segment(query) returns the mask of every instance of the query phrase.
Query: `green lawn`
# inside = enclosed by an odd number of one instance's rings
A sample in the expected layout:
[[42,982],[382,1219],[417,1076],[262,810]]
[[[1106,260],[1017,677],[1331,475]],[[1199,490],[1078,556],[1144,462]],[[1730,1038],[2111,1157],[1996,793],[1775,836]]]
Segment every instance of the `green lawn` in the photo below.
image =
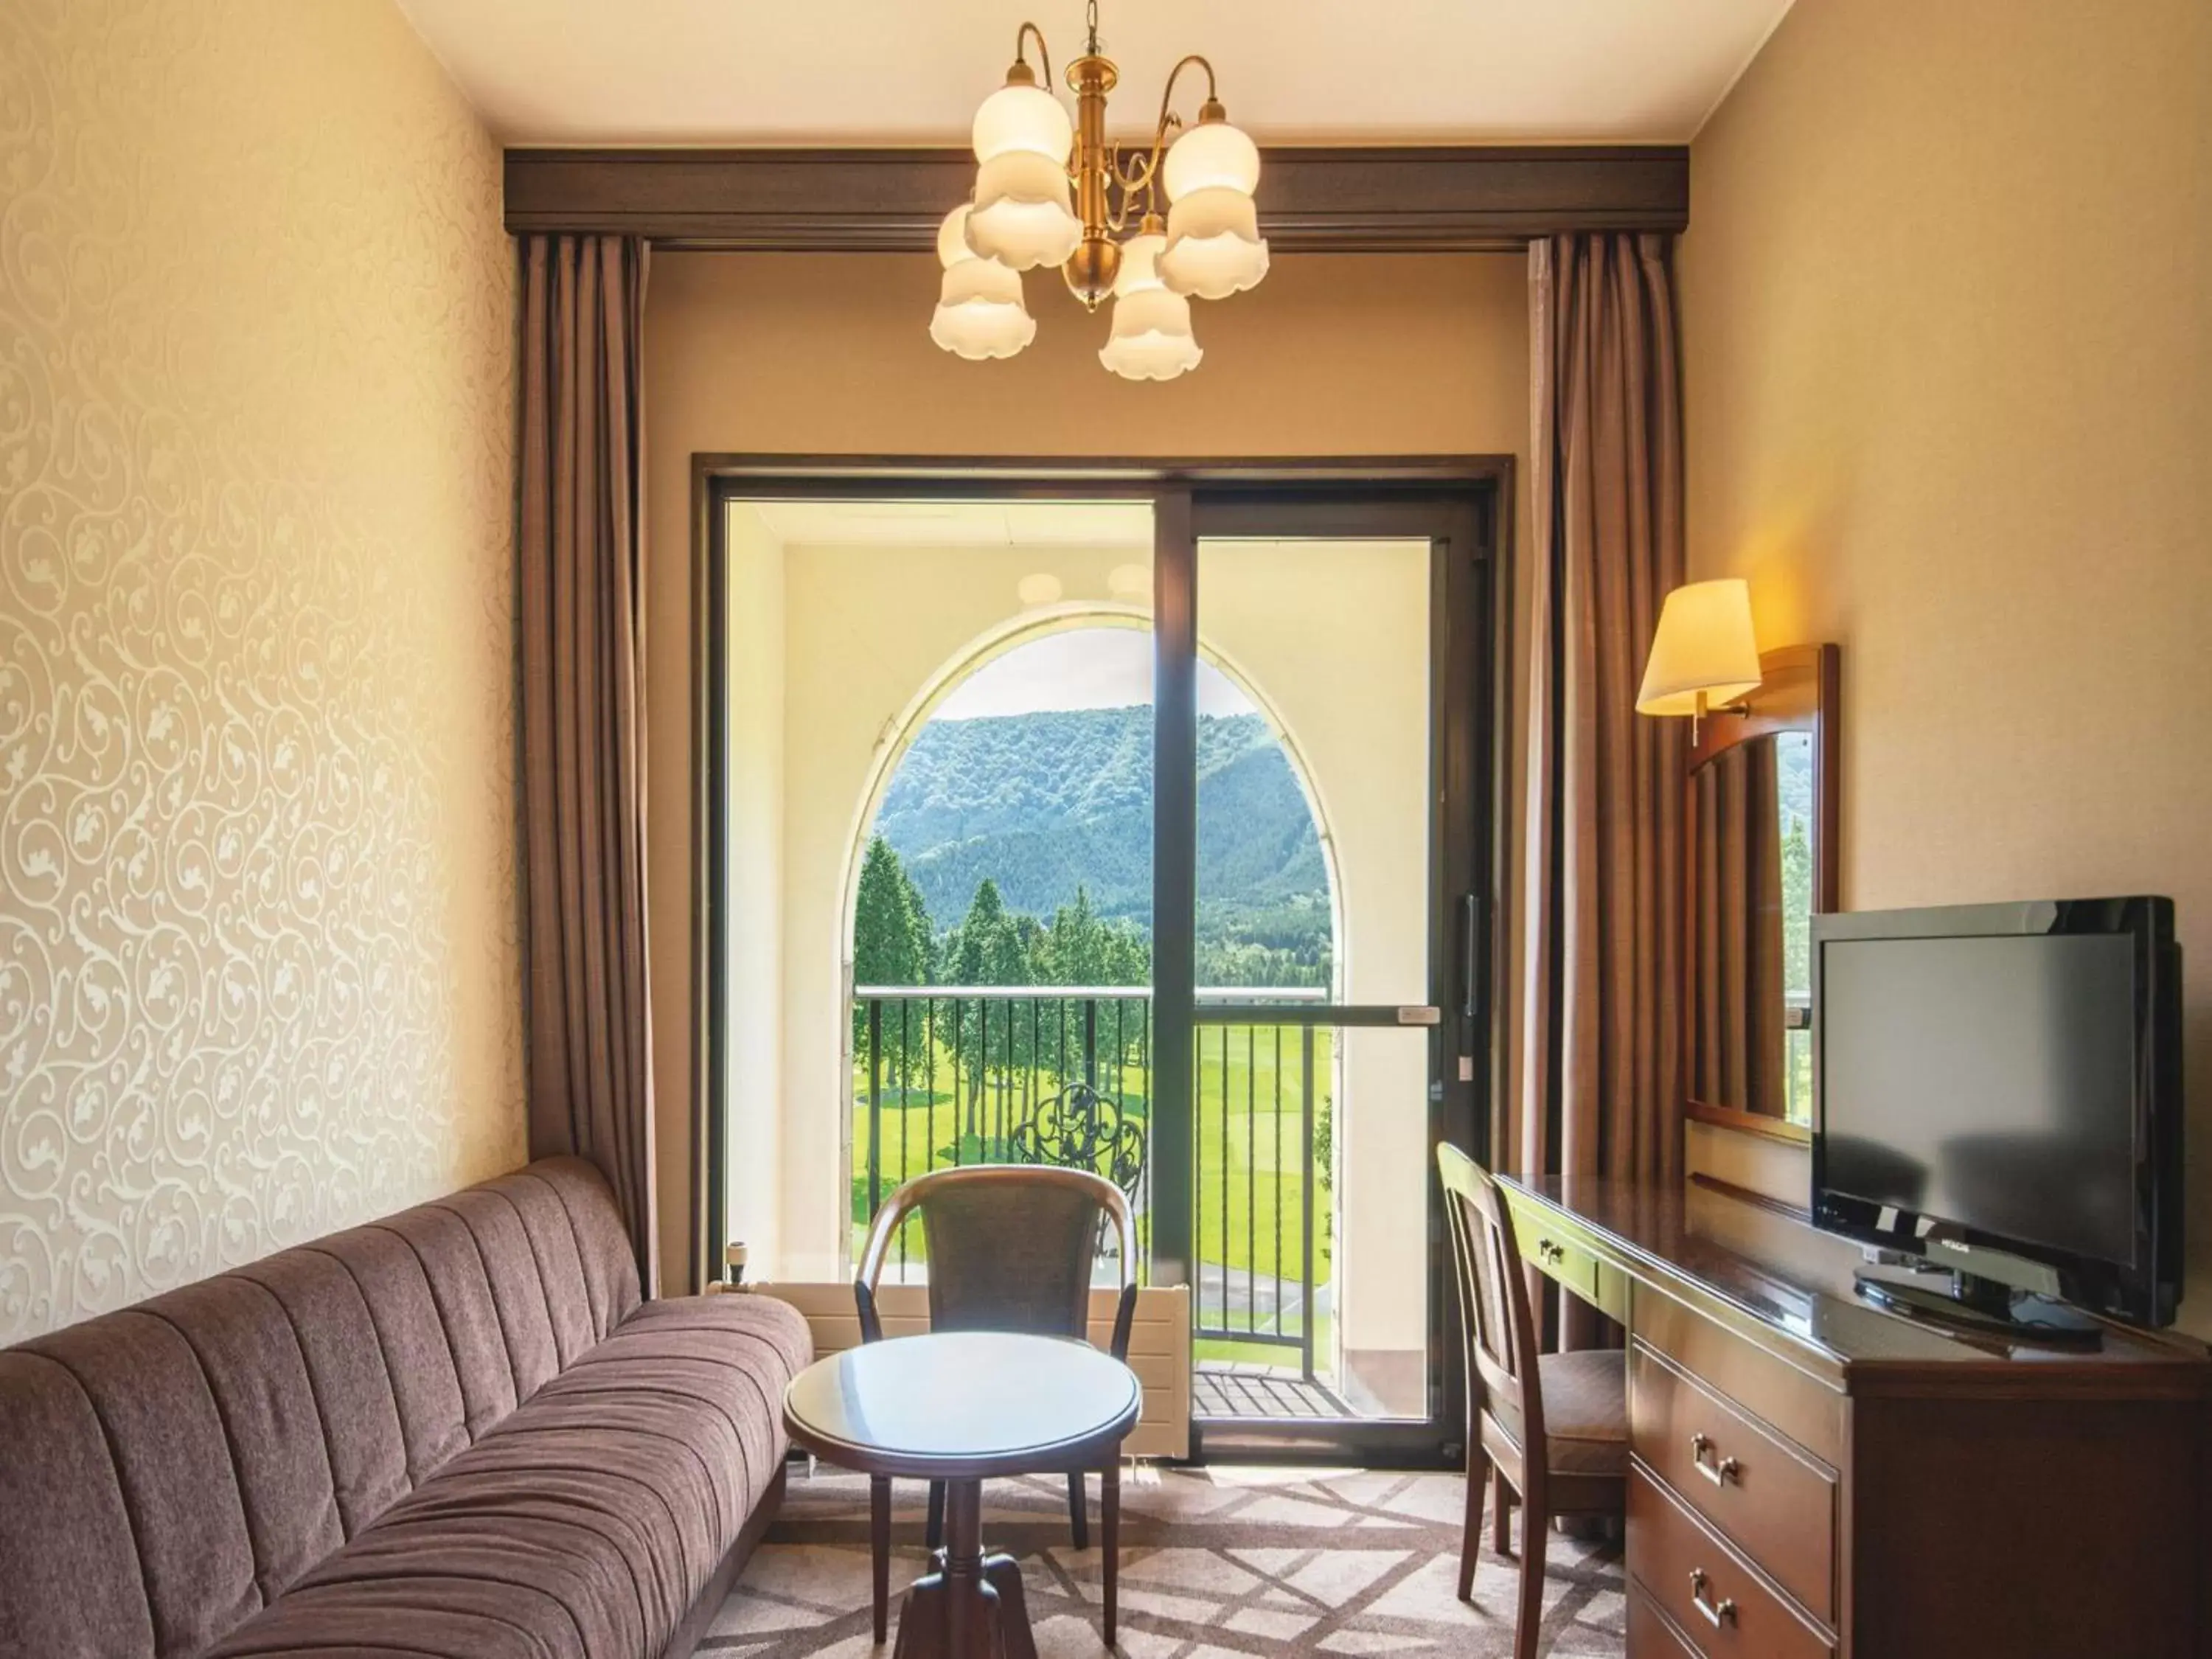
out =
[[[1225,1263],[1234,1279],[1248,1269],[1296,1279],[1301,1271],[1304,1233],[1302,1097],[1308,1069],[1302,1027],[1200,1027],[1196,1109],[1198,1138],[1196,1241],[1201,1261]],[[957,1136],[963,1163],[998,1157],[1000,1125],[1018,1121],[1030,1090],[1049,1095],[1061,1085],[1048,1068],[1010,1092],[994,1078],[970,1107],[965,1078],[956,1079],[950,1048],[939,1042],[932,1053],[918,1053],[902,1091],[887,1071],[880,1121],[880,1190],[885,1194],[908,1176],[948,1164]],[[1329,1279],[1334,1239],[1327,1158],[1333,1093],[1332,1030],[1313,1031],[1311,1064],[1316,1137],[1316,1206],[1320,1212],[1314,1264],[1316,1283]],[[866,1231],[870,1143],[869,1079],[856,1066],[853,1142],[854,1249],[856,1256]],[[1145,1115],[1149,1075],[1133,1062],[1117,1079],[1110,1065],[1101,1063],[1097,1086],[1136,1115]],[[921,1251],[918,1229],[907,1240],[910,1256]]]

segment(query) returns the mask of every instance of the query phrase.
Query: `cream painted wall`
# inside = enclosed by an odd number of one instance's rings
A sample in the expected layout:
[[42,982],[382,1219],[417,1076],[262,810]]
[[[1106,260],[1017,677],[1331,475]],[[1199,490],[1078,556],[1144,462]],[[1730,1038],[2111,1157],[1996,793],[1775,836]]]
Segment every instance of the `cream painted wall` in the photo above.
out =
[[1851,907],[2146,891],[2174,896],[2189,962],[2191,1328],[2212,1334],[2212,11],[2199,0],[2138,0],[2124,8],[2015,4],[2010,0],[1801,0],[1692,149],[1692,219],[1681,252],[1692,574],[1750,576],[1764,642],[1830,639],[1843,646],[1843,900]]
[[501,225],[500,152],[388,0],[50,0],[0,6],[0,1345],[495,1173],[523,1156],[512,612],[514,253]]
[[[1119,382],[1095,362],[1103,325],[1036,278],[1030,283],[1041,327],[1036,345],[1010,362],[967,365],[934,349],[925,332],[938,275],[929,257],[672,254],[655,258],[648,294],[647,371],[649,475],[648,860],[662,1194],[689,1191],[691,689],[690,587],[692,456],[710,452],[851,454],[1231,456],[1525,453],[1528,412],[1525,271],[1521,257],[1286,256],[1260,289],[1199,313],[1206,362],[1188,380],[1163,386]],[[672,1262],[686,1260],[688,1218],[679,1203],[664,1204],[663,1247]]]

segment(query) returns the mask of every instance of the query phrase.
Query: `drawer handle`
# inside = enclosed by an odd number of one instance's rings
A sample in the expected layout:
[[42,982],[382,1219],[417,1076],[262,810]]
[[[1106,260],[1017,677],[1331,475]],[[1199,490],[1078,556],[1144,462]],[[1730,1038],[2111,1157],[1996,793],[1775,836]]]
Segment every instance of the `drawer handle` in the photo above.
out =
[[1698,1432],[1692,1435],[1690,1443],[1693,1463],[1698,1472],[1716,1486],[1721,1486],[1739,1477],[1741,1467],[1739,1460],[1733,1456],[1722,1457],[1716,1462],[1708,1462],[1708,1455],[1716,1449],[1714,1442],[1705,1434]]
[[1735,1621],[1736,1605],[1733,1598],[1723,1598],[1715,1601],[1708,1599],[1706,1592],[1710,1580],[1704,1569],[1693,1569],[1690,1573],[1692,1601],[1702,1617],[1716,1630]]
[[1537,1242],[1537,1253],[1540,1261],[1559,1263],[1565,1261],[1565,1250],[1563,1247],[1547,1238],[1540,1237]]

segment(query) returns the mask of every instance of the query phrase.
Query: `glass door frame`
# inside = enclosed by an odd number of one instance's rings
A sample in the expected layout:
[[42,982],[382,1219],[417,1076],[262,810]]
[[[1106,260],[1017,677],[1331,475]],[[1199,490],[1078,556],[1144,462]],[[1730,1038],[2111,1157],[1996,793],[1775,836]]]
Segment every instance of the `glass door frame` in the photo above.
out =
[[[1431,824],[1431,1004],[1442,1012],[1431,1035],[1431,1135],[1486,1158],[1505,1051],[1492,987],[1504,858],[1498,807],[1506,797],[1506,757],[1493,738],[1510,659],[1499,597],[1510,592],[1514,464],[1511,455],[1208,459],[696,453],[692,457],[691,616],[690,1258],[686,1276],[698,1285],[719,1275],[727,1218],[726,961],[732,929],[726,857],[728,767],[727,516],[732,503],[774,500],[1144,501],[1154,513],[1156,679],[1153,1098],[1191,1102],[1195,1064],[1194,940],[1197,544],[1201,535],[1422,538],[1449,552],[1432,558],[1432,718],[1455,731],[1436,795],[1464,805],[1463,823]],[[1455,1468],[1463,1456],[1465,1385],[1439,1192],[1433,1167],[1426,1169],[1431,1418],[1427,1422],[1315,1419],[1193,1431],[1193,1456]],[[1155,1140],[1151,1275],[1156,1282],[1193,1282],[1192,1190],[1196,1145],[1174,1134]],[[1338,1024],[1399,1024],[1396,1007],[1331,1010]],[[1470,1066],[1445,1065],[1445,1053],[1471,1056]]]
[[[1486,1146],[1496,1044],[1491,1025],[1489,923],[1493,914],[1492,726],[1497,526],[1504,506],[1504,480],[1486,489],[1337,482],[1194,486],[1155,513],[1156,774],[1154,797],[1154,1263],[1175,1262],[1195,1286],[1196,1042],[1200,1029],[1224,1023],[1405,1030],[1426,1028],[1430,1079],[1425,1146],[1444,1139],[1479,1155]],[[1209,539],[1424,541],[1430,546],[1430,773],[1428,981],[1421,1005],[1200,1005],[1195,997],[1196,665],[1202,601],[1199,545]],[[1453,1335],[1456,1300],[1437,1174],[1425,1158],[1428,1417],[1193,1420],[1192,1455],[1200,1460],[1305,1459],[1389,1466],[1457,1463],[1463,1455],[1465,1385]]]

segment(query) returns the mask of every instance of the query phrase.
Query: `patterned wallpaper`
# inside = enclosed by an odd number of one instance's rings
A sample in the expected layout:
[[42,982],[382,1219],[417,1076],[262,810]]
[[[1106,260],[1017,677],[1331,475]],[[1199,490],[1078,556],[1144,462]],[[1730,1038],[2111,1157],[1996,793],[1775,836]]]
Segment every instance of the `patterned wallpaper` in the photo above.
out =
[[0,1344],[64,1323],[495,1171],[523,1153],[511,574],[513,260],[501,223],[499,151],[388,0],[7,0],[0,7]]

